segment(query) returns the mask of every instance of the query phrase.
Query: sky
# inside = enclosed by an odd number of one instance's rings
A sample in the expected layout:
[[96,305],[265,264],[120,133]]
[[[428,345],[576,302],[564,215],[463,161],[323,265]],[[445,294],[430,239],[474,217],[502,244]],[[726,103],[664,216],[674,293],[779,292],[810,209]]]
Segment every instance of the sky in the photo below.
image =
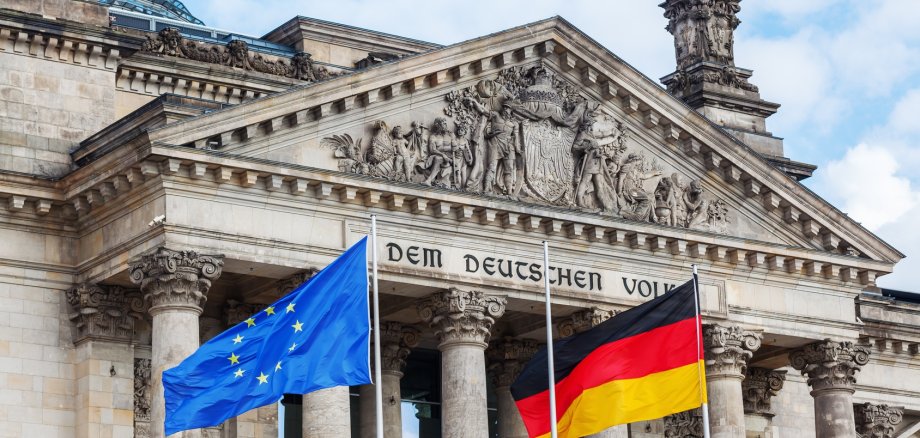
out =
[[[785,156],[819,166],[814,176],[803,183],[909,257],[897,264],[894,273],[878,279],[881,287],[920,292],[920,232],[916,227],[920,213],[920,2],[913,0],[743,0],[739,17],[743,21],[735,35],[736,66],[755,70],[751,82],[759,87],[764,99],[782,104],[778,113],[767,120],[768,131],[785,139]],[[386,0],[183,0],[190,11],[209,26],[258,37],[298,14],[442,44],[455,43],[556,15],[560,15],[655,81],[674,70],[673,38],[663,27],[667,24],[657,0],[508,0],[496,1]]]

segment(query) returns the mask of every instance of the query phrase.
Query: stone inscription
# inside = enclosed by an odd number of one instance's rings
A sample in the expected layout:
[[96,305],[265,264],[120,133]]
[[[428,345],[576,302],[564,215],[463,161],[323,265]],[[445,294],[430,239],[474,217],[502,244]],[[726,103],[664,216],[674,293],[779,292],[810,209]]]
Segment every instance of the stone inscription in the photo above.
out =
[[657,297],[673,289],[680,285],[661,281],[638,280],[624,276],[621,277],[623,286],[629,295],[636,295],[644,298]]

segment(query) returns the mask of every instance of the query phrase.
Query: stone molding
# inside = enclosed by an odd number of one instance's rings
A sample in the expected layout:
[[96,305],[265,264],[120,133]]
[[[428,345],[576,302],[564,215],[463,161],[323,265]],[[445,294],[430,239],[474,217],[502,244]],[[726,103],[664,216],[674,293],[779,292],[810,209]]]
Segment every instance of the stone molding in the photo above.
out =
[[71,37],[77,33],[69,33],[65,35],[48,32],[46,28],[42,30],[13,27],[8,24],[0,24],[0,52],[10,53],[93,68],[114,71],[117,67],[122,58],[122,50],[132,51],[133,49],[120,48],[111,41],[105,42]]
[[606,310],[595,307],[578,311],[573,313],[569,316],[556,323],[559,337],[567,337],[591,329],[615,315],[618,312],[611,310]]
[[702,415],[702,411],[698,408],[670,415],[664,417],[664,438],[703,438],[704,434],[704,429]]
[[416,306],[420,318],[434,328],[440,342],[439,349],[462,344],[472,345],[485,349],[489,340],[493,323],[504,314],[506,301],[504,297],[492,296],[476,291],[468,291],[452,288],[446,291],[436,293],[419,301]]
[[884,404],[874,404],[868,403],[854,404],[854,410],[856,426],[856,430],[861,438],[891,438],[895,437],[895,427],[903,421],[903,407],[894,407]]
[[491,342],[486,352],[488,367],[493,383],[495,387],[508,387],[516,380],[525,365],[539,349],[539,345],[537,341],[530,339],[517,339],[510,337],[506,337]]
[[380,325],[381,355],[381,368],[383,372],[397,375],[401,377],[406,363],[405,360],[411,352],[411,349],[417,346],[420,338],[421,332],[414,327],[397,322],[386,321],[382,321]]
[[808,378],[807,382],[814,392],[824,390],[842,389],[853,392],[857,374],[861,367],[869,362],[870,353],[868,349],[848,341],[839,342],[826,339],[822,341],[813,343],[792,351],[789,355],[790,365]]
[[69,289],[66,293],[66,299],[72,310],[68,318],[76,325],[77,331],[74,337],[75,344],[88,340],[97,340],[127,343],[133,340],[135,325],[135,321],[142,318],[144,313],[144,302],[139,291],[127,289],[115,286],[108,286],[92,284],[82,284]]
[[762,337],[761,331],[750,331],[738,326],[726,326],[716,324],[703,326],[703,337],[705,345],[705,362],[708,376],[717,377],[736,377],[743,380],[747,367],[747,361],[753,356],[753,352],[760,348]]
[[237,104],[256,99],[280,90],[259,89],[214,81],[212,77],[209,81],[206,76],[196,77],[189,75],[173,74],[169,72],[153,71],[153,72],[127,65],[118,66],[115,87],[116,89],[129,92],[158,96],[164,93],[171,93],[184,96],[204,99],[233,104]]
[[203,255],[193,251],[178,251],[159,246],[152,251],[140,256],[129,264],[131,281],[140,286],[151,315],[169,308],[178,308],[191,309],[201,314],[212,281],[221,275],[223,263],[223,255]]
[[783,370],[774,370],[756,367],[747,368],[745,378],[742,382],[742,394],[745,414],[754,414],[772,417],[774,414],[771,407],[771,401],[784,386],[787,371]]

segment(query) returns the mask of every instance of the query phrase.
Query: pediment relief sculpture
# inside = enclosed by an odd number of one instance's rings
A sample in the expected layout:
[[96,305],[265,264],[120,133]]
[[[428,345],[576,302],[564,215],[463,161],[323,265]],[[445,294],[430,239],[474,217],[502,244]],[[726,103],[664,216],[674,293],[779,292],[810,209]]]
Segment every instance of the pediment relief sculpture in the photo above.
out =
[[706,194],[701,180],[682,177],[678,172],[667,172],[664,165],[637,147],[628,128],[622,121],[600,109],[600,104],[580,94],[578,88],[555,75],[542,64],[502,69],[495,77],[481,80],[469,87],[447,93],[442,117],[412,121],[407,128],[384,119],[371,122],[369,142],[346,133],[323,138],[321,144],[333,149],[341,171],[533,203],[578,209],[626,219],[724,233],[731,221],[726,202]]

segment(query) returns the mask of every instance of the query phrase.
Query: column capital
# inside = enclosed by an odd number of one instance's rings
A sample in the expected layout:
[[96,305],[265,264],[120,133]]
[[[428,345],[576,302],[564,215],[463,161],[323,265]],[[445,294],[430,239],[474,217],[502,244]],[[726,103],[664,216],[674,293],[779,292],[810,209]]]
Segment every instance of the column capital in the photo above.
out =
[[382,321],[380,325],[381,359],[381,368],[383,372],[402,376],[405,365],[405,360],[410,353],[412,348],[417,347],[420,336],[420,331],[414,327],[397,322],[387,321]]
[[723,376],[736,377],[740,379],[744,377],[747,366],[747,362],[761,345],[762,335],[760,331],[745,330],[738,326],[726,326],[714,324],[704,326],[704,335],[707,375],[716,377]]
[[757,414],[772,417],[774,414],[771,408],[771,401],[784,386],[787,371],[783,370],[774,370],[756,367],[752,367],[747,370],[745,378],[742,382],[742,390],[744,409],[745,414]]
[[74,338],[75,345],[85,340],[102,340],[126,343],[131,342],[134,336],[135,320],[143,318],[144,303],[139,291],[115,286],[108,286],[84,283],[69,289],[65,294],[72,311],[69,315],[69,319],[76,324],[77,332]]
[[903,419],[903,408],[880,404],[865,403],[854,405],[856,429],[862,438],[894,438],[895,426],[901,423]]
[[477,291],[466,291],[452,288],[446,291],[436,293],[417,302],[417,310],[421,319],[435,329],[440,342],[439,348],[455,344],[472,344],[485,349],[490,336],[490,331],[496,319],[502,316],[505,310],[506,298],[488,295]]
[[615,315],[618,312],[611,310],[606,310],[595,307],[577,311],[557,322],[557,330],[560,337],[567,337],[590,329],[600,324]]
[[531,359],[539,348],[538,341],[530,339],[518,339],[510,337],[506,337],[490,342],[489,349],[485,352],[489,363],[488,367],[495,387],[508,387],[516,380],[527,361]]
[[299,286],[311,278],[319,272],[319,270],[315,268],[308,268],[307,270],[277,281],[275,295],[272,299],[276,300],[294,291]]
[[697,408],[669,415],[664,417],[664,434],[665,438],[704,438],[704,427],[701,409]]
[[814,391],[830,389],[844,389],[853,392],[853,386],[856,382],[856,375],[863,365],[868,364],[870,351],[849,341],[838,342],[826,339],[822,341],[806,345],[789,353],[789,360],[792,367],[808,377],[807,381]]
[[228,328],[236,325],[255,314],[260,310],[260,306],[258,305],[246,303],[233,299],[227,299],[223,308],[223,314],[224,322]]
[[171,308],[176,309],[181,308],[201,312],[209,289],[213,281],[221,275],[223,263],[223,255],[203,255],[193,251],[180,251],[159,247],[152,251],[142,255],[129,263],[131,281],[139,285],[152,314]]

